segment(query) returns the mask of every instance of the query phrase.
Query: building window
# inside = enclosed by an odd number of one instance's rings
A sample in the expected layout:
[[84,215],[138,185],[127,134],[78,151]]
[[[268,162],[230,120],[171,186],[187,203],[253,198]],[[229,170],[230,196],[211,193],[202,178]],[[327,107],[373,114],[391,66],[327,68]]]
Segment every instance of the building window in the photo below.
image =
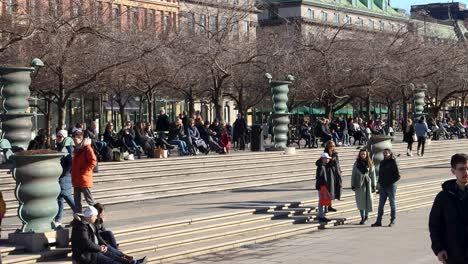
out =
[[200,21],[199,23],[200,29],[203,33],[204,32],[206,31],[206,16],[204,15],[200,15]]
[[38,3],[39,5],[38,1],[40,0],[29,0],[29,10],[31,15],[38,15],[39,8]]
[[213,33],[217,31],[217,20],[216,16],[210,16],[210,31]]
[[346,24],[352,24],[352,17],[350,15],[346,15]]
[[17,11],[17,7],[18,5],[16,0],[7,0],[6,3],[7,12],[10,14],[12,14],[16,12]]
[[324,11],[322,11],[321,14],[322,21],[327,22],[328,20],[328,13]]
[[248,21],[243,21],[243,31],[245,35],[246,39],[249,39],[250,33],[250,22]]
[[338,24],[340,23],[340,15],[336,13],[334,13],[333,19],[333,23]]
[[187,24],[190,31],[193,31],[194,30],[195,22],[194,13],[189,13],[191,12],[187,13]]
[[147,29],[154,30],[155,28],[155,21],[156,23],[155,16],[155,11],[153,10],[147,10],[146,18],[146,25]]
[[234,21],[232,27],[232,31],[233,39],[235,40],[239,40],[239,23],[238,21]]
[[[59,17],[61,14],[61,4],[60,0],[50,0],[49,5],[50,3],[50,8],[52,16],[57,17]],[[12,1],[14,0],[9,0]]]
[[129,19],[130,27],[133,29],[138,29],[139,13],[139,12],[138,8],[131,8],[129,14]]
[[364,24],[364,22],[362,18],[358,17],[357,20],[357,25],[362,27]]
[[239,2],[237,1],[239,0],[233,0],[232,2],[233,6],[237,6]]
[[96,8],[94,10],[95,21],[98,22],[102,22],[103,12],[103,3],[101,2],[96,2],[95,6]]
[[385,23],[383,21],[379,21],[379,27],[380,31],[384,31],[385,29]]
[[220,24],[220,29],[221,31],[225,31],[227,28],[227,18],[225,17],[221,17]]
[[313,20],[315,17],[314,12],[315,11],[309,8],[307,11],[307,18],[308,18]]
[[163,23],[163,27],[164,31],[168,31],[170,29],[171,25],[171,19],[169,14],[168,14],[164,16]]
[[375,24],[373,20],[371,19],[369,19],[369,26],[371,29],[375,29]]
[[78,16],[80,14],[81,10],[82,4],[81,0],[72,0],[72,13],[74,16]]
[[249,0],[243,0],[243,3],[242,4],[244,7],[249,5]]

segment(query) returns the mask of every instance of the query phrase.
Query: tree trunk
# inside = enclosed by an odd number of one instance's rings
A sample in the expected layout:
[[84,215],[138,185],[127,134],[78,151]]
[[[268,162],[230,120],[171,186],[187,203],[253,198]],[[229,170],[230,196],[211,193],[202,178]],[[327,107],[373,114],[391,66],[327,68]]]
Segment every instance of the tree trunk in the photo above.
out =
[[327,103],[325,106],[325,116],[330,120],[332,119],[333,115],[333,104],[331,103]]
[[121,103],[123,102],[118,102],[119,108],[119,112],[121,120],[121,126],[124,127],[126,119],[125,116],[125,105]]
[[48,143],[49,145],[51,144],[52,124],[52,100],[50,99],[46,99],[46,127],[48,139]]
[[217,88],[213,93],[212,102],[214,106],[215,112],[215,118],[217,118],[218,119],[220,123],[224,122],[223,109],[222,92],[220,88]]
[[65,126],[66,114],[67,110],[66,103],[67,105],[67,100],[57,102],[58,112],[58,121],[57,128],[63,129]]
[[370,88],[367,88],[366,101],[366,117],[367,121],[370,121],[371,119],[371,99]]
[[246,113],[247,111],[247,109],[243,109],[247,106],[244,105],[244,89],[242,88],[241,87],[238,91],[238,107],[239,111],[243,112],[241,113]]
[[146,93],[147,104],[148,112],[147,110],[148,116],[148,122],[152,122],[150,123],[154,124],[154,110],[153,112],[154,95],[151,91],[150,93]]
[[195,100],[193,92],[193,89],[190,85],[189,92],[186,96],[186,98],[188,101],[189,105],[189,109],[188,113],[189,117],[192,117],[194,115],[195,109]]

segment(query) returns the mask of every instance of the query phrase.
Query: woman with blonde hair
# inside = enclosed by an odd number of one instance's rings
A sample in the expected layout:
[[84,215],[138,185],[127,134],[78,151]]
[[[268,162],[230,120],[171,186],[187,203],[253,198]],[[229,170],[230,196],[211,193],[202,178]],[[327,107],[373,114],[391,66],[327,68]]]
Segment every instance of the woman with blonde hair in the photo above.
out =
[[376,179],[375,170],[371,157],[366,149],[361,149],[355,162],[353,168],[352,172],[351,183],[352,189],[355,193],[356,204],[361,216],[360,225],[364,225],[368,219],[368,214],[373,211],[373,194],[376,190]]

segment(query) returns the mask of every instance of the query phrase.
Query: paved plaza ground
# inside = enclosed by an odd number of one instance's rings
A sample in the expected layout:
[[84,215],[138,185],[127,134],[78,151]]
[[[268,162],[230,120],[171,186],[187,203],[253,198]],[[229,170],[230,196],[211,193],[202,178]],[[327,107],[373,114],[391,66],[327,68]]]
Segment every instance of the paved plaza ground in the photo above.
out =
[[[428,216],[430,207],[407,212],[399,213],[397,217],[397,225],[393,227],[372,228],[368,225],[362,226],[355,224],[348,224],[324,230],[256,245],[252,245],[237,249],[174,262],[178,264],[265,264],[315,263],[338,264],[356,263],[363,264],[372,264],[376,263],[395,264],[409,263],[414,264],[433,264],[438,263],[430,248],[430,243],[428,231]],[[384,219],[385,224],[389,219]],[[374,220],[370,219],[369,224]]]

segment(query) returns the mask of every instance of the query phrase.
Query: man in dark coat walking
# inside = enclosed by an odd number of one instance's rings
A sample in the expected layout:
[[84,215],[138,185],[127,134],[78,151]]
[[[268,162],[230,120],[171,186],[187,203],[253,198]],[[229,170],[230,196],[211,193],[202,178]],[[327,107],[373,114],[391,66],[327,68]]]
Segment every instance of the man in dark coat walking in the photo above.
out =
[[468,155],[464,154],[454,154],[451,159],[451,171],[456,177],[456,179],[446,181],[442,185],[442,190],[436,197],[430,213],[429,222],[429,229],[432,245],[432,249],[440,262],[446,264],[459,264],[468,263],[468,190],[466,187],[468,180]]

